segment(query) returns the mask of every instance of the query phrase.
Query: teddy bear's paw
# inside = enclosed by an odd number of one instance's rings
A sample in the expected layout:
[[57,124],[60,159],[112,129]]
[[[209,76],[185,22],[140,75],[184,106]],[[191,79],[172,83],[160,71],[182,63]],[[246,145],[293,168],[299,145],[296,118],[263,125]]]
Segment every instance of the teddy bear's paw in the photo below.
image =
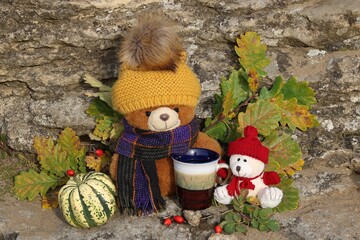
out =
[[228,194],[227,185],[222,186],[218,187],[214,190],[214,197],[216,201],[222,204],[226,205],[230,204],[233,198],[233,197]]
[[262,189],[258,194],[258,198],[260,202],[262,208],[273,208],[279,205],[283,197],[283,192],[279,188],[273,187],[269,187]]

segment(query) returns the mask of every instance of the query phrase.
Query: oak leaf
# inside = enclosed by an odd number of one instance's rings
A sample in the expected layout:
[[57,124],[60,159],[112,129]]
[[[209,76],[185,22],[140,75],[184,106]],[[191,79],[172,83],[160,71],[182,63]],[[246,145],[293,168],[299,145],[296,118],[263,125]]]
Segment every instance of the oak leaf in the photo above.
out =
[[250,69],[249,72],[249,79],[248,77],[249,88],[250,88],[252,92],[256,92],[259,87],[260,83],[260,78],[258,74],[255,69]]
[[86,83],[95,88],[98,88],[100,92],[98,93],[97,94],[97,95],[99,98],[110,106],[112,105],[111,96],[111,87],[104,84],[91,75],[87,73],[86,72],[83,76],[85,83]]
[[100,157],[93,154],[87,155],[85,159],[86,165],[88,167],[91,169],[95,170],[96,172],[100,172],[104,167],[110,163],[111,159],[111,157],[109,153],[108,152],[104,152],[106,153],[104,154]]
[[296,98],[292,98],[288,100],[284,100],[282,93],[280,95],[270,101],[278,105],[281,111],[282,115],[280,122],[282,126],[288,125],[291,130],[295,130],[297,128],[305,132],[308,128],[311,128],[319,124],[317,120],[316,116],[310,113],[308,106],[303,105],[299,105]]
[[313,89],[309,87],[307,82],[300,82],[294,77],[290,77],[292,78],[288,79],[281,89],[281,92],[284,96],[284,100],[287,100],[292,98],[296,98],[298,103],[298,104],[308,106],[310,109],[313,104],[317,102],[315,96],[316,95],[314,90]]
[[259,133],[264,136],[268,136],[271,132],[279,126],[279,122],[281,118],[281,112],[277,105],[265,100],[260,99],[253,103],[249,103],[245,113],[241,112],[238,116],[238,124],[239,122],[238,132],[242,133],[244,128],[250,125],[256,127]]
[[108,104],[96,97],[90,104],[86,112],[90,116],[95,118],[96,124],[95,128],[92,133],[88,134],[92,140],[105,141],[113,139],[117,139],[121,134],[123,130],[123,126],[121,122],[121,115],[113,110]]
[[284,81],[281,76],[277,76],[279,77],[276,77],[274,82],[269,91],[266,87],[263,87],[260,92],[259,97],[261,99],[267,100],[271,99],[275,97],[280,93],[281,89],[284,84]]
[[258,74],[262,77],[266,76],[266,72],[263,69],[270,63],[270,59],[266,57],[267,46],[260,41],[260,37],[257,33],[253,32],[247,32],[239,37],[236,40],[238,46],[235,46],[235,51],[239,57],[239,61],[242,67],[249,73],[251,69],[255,69]]
[[44,209],[52,209],[57,208],[59,204],[58,203],[58,191],[53,191],[49,193],[48,193],[44,196],[42,196],[41,202],[43,210]]
[[57,143],[61,148],[62,150],[66,152],[66,157],[68,160],[70,165],[67,169],[66,167],[65,170],[71,169],[75,170],[79,169],[80,172],[85,173],[86,171],[85,164],[84,160],[86,155],[86,151],[85,146],[81,145],[80,138],[77,136],[75,131],[70,128],[66,128],[60,133],[59,138]]
[[23,171],[18,175],[15,178],[13,190],[16,196],[21,200],[27,199],[30,201],[32,200],[40,194],[41,196],[45,196],[49,189],[53,189],[57,186],[59,182],[59,178],[53,175],[50,175],[43,171],[39,173],[31,169],[28,171]]
[[296,141],[292,139],[290,135],[286,134],[285,133],[279,136],[276,132],[272,132],[269,136],[266,137],[262,143],[265,146],[269,149],[269,162],[266,166],[266,171],[275,171],[282,174],[286,173],[285,169],[286,169],[293,164],[295,164],[302,159],[302,154],[301,149]]
[[294,210],[298,208],[299,202],[299,190],[296,188],[292,186],[294,180],[290,178],[289,179],[286,175],[282,175],[280,176],[281,180],[280,183],[275,187],[277,187],[283,191],[283,197],[281,202],[276,208],[277,212],[282,212],[288,210]]
[[37,154],[37,158],[40,163],[43,170],[59,177],[65,176],[65,171],[71,168],[70,160],[67,156],[67,154],[59,145],[55,145],[53,140],[49,138],[35,136],[34,141],[33,145],[36,150]]
[[231,111],[247,98],[248,94],[247,86],[246,81],[242,76],[239,71],[237,71],[233,70],[228,80],[224,79],[223,80],[221,84],[222,93],[224,97],[223,98],[223,102],[222,106],[224,115],[227,116],[231,113]]

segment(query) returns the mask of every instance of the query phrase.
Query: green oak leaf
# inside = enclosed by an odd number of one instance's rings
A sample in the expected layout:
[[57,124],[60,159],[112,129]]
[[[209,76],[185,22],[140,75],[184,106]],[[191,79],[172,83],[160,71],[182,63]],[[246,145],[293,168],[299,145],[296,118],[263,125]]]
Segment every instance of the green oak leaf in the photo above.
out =
[[265,146],[269,149],[269,162],[266,166],[266,171],[275,171],[279,173],[285,173],[288,166],[296,163],[302,159],[302,154],[301,149],[296,141],[292,139],[290,135],[286,134],[285,133],[279,136],[276,132],[272,132],[269,136],[266,137],[262,143]]
[[31,169],[27,172],[23,171],[15,177],[14,186],[12,189],[16,196],[21,200],[27,199],[31,201],[40,194],[41,196],[45,196],[49,189],[53,189],[59,184],[59,180],[56,176],[50,175],[44,172],[37,173],[37,172]]
[[253,32],[247,32],[239,37],[236,40],[238,46],[235,46],[235,51],[239,57],[239,61],[241,65],[246,71],[248,73],[253,69],[262,77],[267,75],[263,69],[270,63],[270,59],[266,57],[267,47],[266,45],[261,43],[260,37],[257,33]]
[[238,124],[239,122],[238,133],[242,133],[244,128],[250,125],[256,127],[259,133],[264,136],[268,136],[271,132],[279,126],[279,122],[281,118],[281,112],[277,105],[265,100],[260,99],[253,103],[249,103],[245,113],[242,112],[238,114]]
[[230,122],[229,119],[225,119],[211,126],[210,125],[211,123],[215,121],[216,123],[216,117],[214,120],[210,119],[205,122],[205,127],[207,128],[203,131],[210,136],[224,143],[228,143],[235,140],[241,136],[237,131],[237,129],[238,125],[234,122]]
[[214,104],[212,108],[213,112],[213,116],[217,116],[219,114],[223,111],[222,104],[223,106],[223,99],[221,95],[217,94],[215,94],[214,99],[215,100]]
[[291,78],[287,80],[285,84],[283,86],[280,93],[284,94],[284,100],[287,100],[292,98],[296,98],[298,103],[298,104],[307,106],[311,109],[311,106],[317,102],[315,96],[315,92],[312,88],[308,87],[308,83],[306,82],[298,82],[296,78],[295,77],[291,77]]
[[282,212],[288,210],[294,210],[298,208],[299,202],[299,190],[296,188],[292,186],[294,180],[290,178],[287,177],[287,175],[283,174],[281,176],[280,174],[281,182],[275,187],[277,187],[283,191],[283,197],[281,203],[275,208],[277,212]]
[[212,122],[213,121],[211,117],[207,117],[205,120],[204,126],[205,128],[209,126],[210,126],[210,125]]
[[121,134],[123,130],[123,126],[121,121],[122,116],[111,108],[107,103],[96,97],[90,104],[88,109],[85,111],[88,115],[95,118],[96,124],[95,128],[92,133],[88,134],[92,140],[105,141],[113,139],[117,139]]
[[[35,137],[33,145],[37,153],[37,158],[41,165],[42,169],[46,172],[53,174],[59,177],[65,176],[66,170],[71,169],[71,165],[70,160],[67,156],[67,154],[59,145],[55,145],[53,140],[49,138],[41,137]],[[77,169],[72,169],[75,170]]]
[[104,116],[108,116],[112,117],[115,116],[116,113],[115,112],[107,103],[102,100],[98,98],[94,98],[89,105],[88,110],[87,108],[86,113],[91,117],[95,117],[93,118],[99,119],[103,118]]
[[227,128],[224,122],[220,122],[216,124],[211,128],[205,132],[208,135],[216,139],[222,139],[224,136],[226,132]]
[[275,97],[279,94],[284,83],[283,77],[279,76],[277,77],[276,77],[274,82],[270,90],[266,90],[268,89],[265,87],[262,88],[260,92],[259,97],[261,99],[267,100]]
[[66,152],[66,156],[68,159],[70,164],[70,168],[67,169],[70,169],[77,170],[77,169],[82,173],[86,173],[85,159],[86,155],[86,151],[85,146],[81,145],[80,138],[77,136],[75,131],[70,128],[66,128],[60,133],[58,141],[57,145],[58,144],[61,148],[62,150]]
[[85,81],[85,83],[89,84],[91,87],[98,88],[100,92],[98,93],[97,94],[97,95],[101,100],[105,102],[110,106],[112,105],[111,96],[111,92],[112,88],[111,87],[104,84],[91,75],[87,73],[86,72],[83,76],[83,78]]
[[86,72],[83,76],[84,81],[92,87],[97,88],[101,91],[111,91],[111,87],[108,86],[103,84],[102,82],[96,79],[96,78],[91,75],[87,73]]
[[228,80],[223,80],[221,84],[222,93],[224,97],[223,98],[223,105],[222,103],[223,115],[228,116],[231,111],[247,98],[248,94],[248,93],[245,88],[244,90],[243,84],[244,86],[244,80],[239,73],[239,71],[233,70],[232,71]]
[[114,123],[112,118],[110,117],[104,117],[103,119],[95,121],[97,122],[97,123],[93,132],[94,135],[100,137],[101,140],[106,140],[110,138],[112,128]]
[[224,143],[228,143],[234,141],[242,136],[240,134],[237,130],[238,126],[237,123],[234,122],[233,124],[232,122],[227,124],[228,130],[226,137],[224,140]]

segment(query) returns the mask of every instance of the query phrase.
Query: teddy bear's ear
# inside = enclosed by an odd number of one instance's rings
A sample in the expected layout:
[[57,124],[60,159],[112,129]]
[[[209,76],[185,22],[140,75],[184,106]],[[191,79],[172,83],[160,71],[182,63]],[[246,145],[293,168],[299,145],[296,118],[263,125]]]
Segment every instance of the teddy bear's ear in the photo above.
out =
[[147,13],[138,18],[137,26],[133,27],[123,41],[121,47],[119,54],[120,62],[127,67],[134,70],[175,70],[177,65],[180,60],[181,55],[184,50],[176,31],[174,24],[159,13]]

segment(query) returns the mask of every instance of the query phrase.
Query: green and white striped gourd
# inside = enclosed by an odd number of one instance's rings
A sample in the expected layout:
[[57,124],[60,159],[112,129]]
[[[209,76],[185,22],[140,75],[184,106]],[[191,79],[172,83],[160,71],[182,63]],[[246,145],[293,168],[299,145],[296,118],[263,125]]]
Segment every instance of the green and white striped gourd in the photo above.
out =
[[81,227],[88,228],[104,224],[115,212],[117,208],[115,197],[116,190],[112,180],[105,174],[98,172],[90,172],[86,174],[80,173],[70,178],[70,180],[60,189],[58,197],[59,205],[66,220],[69,224],[75,227]]

